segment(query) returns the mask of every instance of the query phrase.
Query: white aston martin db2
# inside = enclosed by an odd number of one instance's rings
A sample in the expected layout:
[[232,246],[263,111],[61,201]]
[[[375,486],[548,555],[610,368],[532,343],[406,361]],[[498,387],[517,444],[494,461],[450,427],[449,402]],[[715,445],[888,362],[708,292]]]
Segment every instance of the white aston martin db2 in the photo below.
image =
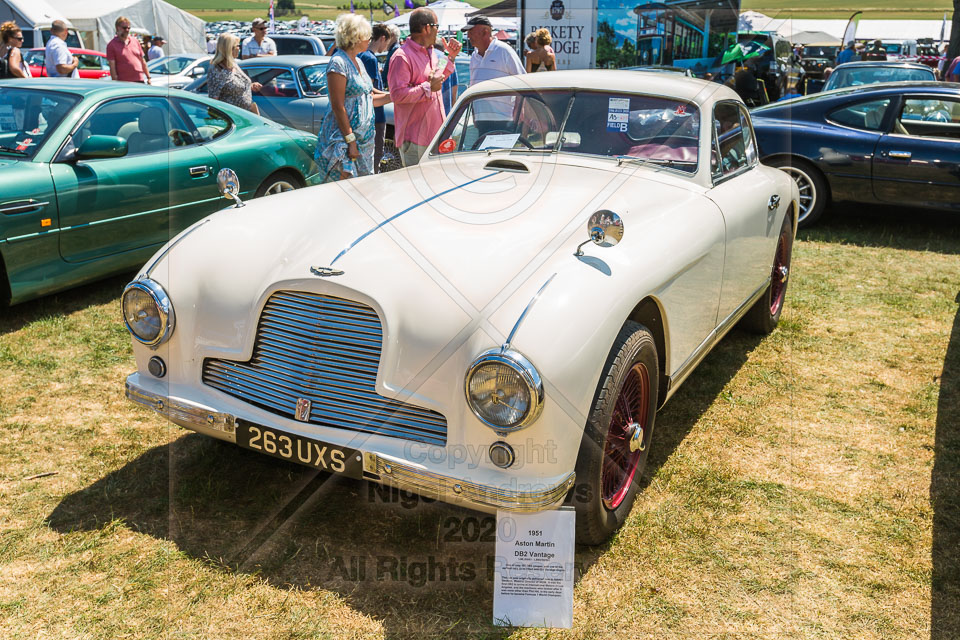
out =
[[787,173],[760,165],[749,113],[733,90],[691,78],[630,71],[572,71],[525,75],[477,84],[463,94],[417,167],[240,202],[236,182],[224,174],[221,187],[237,204],[204,219],[169,241],[126,288],[122,300],[124,320],[133,337],[138,370],[126,379],[127,397],[188,429],[323,471],[377,482],[480,510],[537,511],[575,503],[578,541],[597,544],[611,535],[629,513],[650,448],[655,415],[712,347],[737,323],[760,333],[774,330],[783,308],[798,208],[798,191]]

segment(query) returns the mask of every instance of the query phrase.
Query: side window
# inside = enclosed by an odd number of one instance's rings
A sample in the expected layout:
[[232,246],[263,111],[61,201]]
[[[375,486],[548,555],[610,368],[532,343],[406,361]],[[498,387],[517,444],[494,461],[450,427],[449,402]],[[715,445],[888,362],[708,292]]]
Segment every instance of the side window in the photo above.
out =
[[880,130],[885,113],[890,104],[890,99],[873,100],[875,101],[862,102],[835,110],[827,115],[827,119],[833,122],[859,129],[875,131]]
[[286,69],[256,67],[245,69],[253,82],[258,82],[263,85],[259,94],[264,97],[278,97],[293,98],[298,97],[298,94],[295,81],[291,72]]
[[741,105],[740,112],[741,127],[747,160],[747,164],[751,165],[756,163],[758,158],[757,148],[751,122],[748,114],[745,108]]
[[711,169],[715,178],[730,176],[749,164],[739,105],[733,102],[722,102],[714,106],[713,143],[715,157],[711,161]]
[[187,100],[178,100],[178,104],[182,108],[200,136],[201,141],[205,142],[216,138],[228,132],[232,124],[231,120],[225,114],[218,110],[199,103]]
[[166,99],[160,98],[131,98],[112,101],[101,106],[89,117],[73,136],[73,144],[79,147],[88,136],[97,135],[116,136],[126,139],[128,146],[128,156],[167,151],[174,147],[194,143],[192,135],[187,131],[193,128],[187,126],[176,112],[172,110]]
[[912,136],[960,139],[960,101],[951,97],[945,96],[933,98],[909,98],[905,100],[903,109],[895,125],[895,132]]
[[102,69],[101,60],[100,56],[89,54],[78,54],[77,56],[79,63],[79,68],[89,70],[91,69],[98,70]]

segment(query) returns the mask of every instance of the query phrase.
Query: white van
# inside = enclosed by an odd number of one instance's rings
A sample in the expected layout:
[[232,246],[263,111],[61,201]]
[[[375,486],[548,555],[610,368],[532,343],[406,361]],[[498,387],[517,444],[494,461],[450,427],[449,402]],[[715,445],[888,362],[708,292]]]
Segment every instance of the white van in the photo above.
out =
[[886,51],[888,60],[915,60],[918,55],[918,44],[916,40],[887,40],[885,39],[880,42]]
[[50,36],[50,27],[53,21],[58,19],[64,21],[68,27],[67,45],[72,48],[84,48],[82,39],[76,29],[55,9],[43,0],[0,0],[0,23],[12,20],[21,28],[24,40],[20,47],[24,49],[44,47]]

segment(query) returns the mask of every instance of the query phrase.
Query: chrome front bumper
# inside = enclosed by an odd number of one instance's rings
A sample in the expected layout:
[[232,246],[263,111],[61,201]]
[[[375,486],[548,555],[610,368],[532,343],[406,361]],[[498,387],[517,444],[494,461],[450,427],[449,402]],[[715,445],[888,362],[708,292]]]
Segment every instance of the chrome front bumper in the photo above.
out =
[[[503,510],[517,512],[535,512],[559,507],[574,483],[576,475],[572,472],[557,484],[532,486],[528,488],[514,485],[506,488],[482,484],[435,473],[420,465],[372,451],[362,451],[365,479],[450,503],[463,505],[483,511]],[[152,410],[176,424],[203,434],[235,442],[236,417],[228,413],[216,412],[183,400],[170,398],[146,390],[127,379],[126,384],[126,396],[130,401]]]

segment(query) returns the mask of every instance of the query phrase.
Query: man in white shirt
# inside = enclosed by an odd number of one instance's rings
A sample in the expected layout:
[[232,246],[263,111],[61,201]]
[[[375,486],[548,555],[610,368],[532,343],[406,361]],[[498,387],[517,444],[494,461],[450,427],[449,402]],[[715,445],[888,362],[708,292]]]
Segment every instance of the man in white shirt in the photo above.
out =
[[272,39],[266,36],[267,24],[263,18],[258,18],[252,21],[252,27],[253,35],[243,41],[241,52],[241,59],[265,56],[277,56],[277,49],[275,43]]
[[45,47],[45,65],[48,77],[64,77],[79,78],[78,66],[79,62],[77,57],[71,54],[65,40],[67,36],[66,24],[60,20],[54,20],[51,26],[51,36]]
[[[463,29],[467,34],[469,40],[474,49],[470,62],[470,85],[480,82],[506,76],[524,74],[525,68],[515,51],[509,46],[493,37],[491,22],[486,16],[476,15],[469,20]],[[504,129],[504,123],[512,121],[514,98],[510,97],[478,99],[474,104],[474,113],[478,131],[482,134],[488,131]]]
[[161,47],[167,43],[162,36],[157,35],[152,38],[152,44],[147,53],[147,59],[150,61],[164,57],[164,52]]

